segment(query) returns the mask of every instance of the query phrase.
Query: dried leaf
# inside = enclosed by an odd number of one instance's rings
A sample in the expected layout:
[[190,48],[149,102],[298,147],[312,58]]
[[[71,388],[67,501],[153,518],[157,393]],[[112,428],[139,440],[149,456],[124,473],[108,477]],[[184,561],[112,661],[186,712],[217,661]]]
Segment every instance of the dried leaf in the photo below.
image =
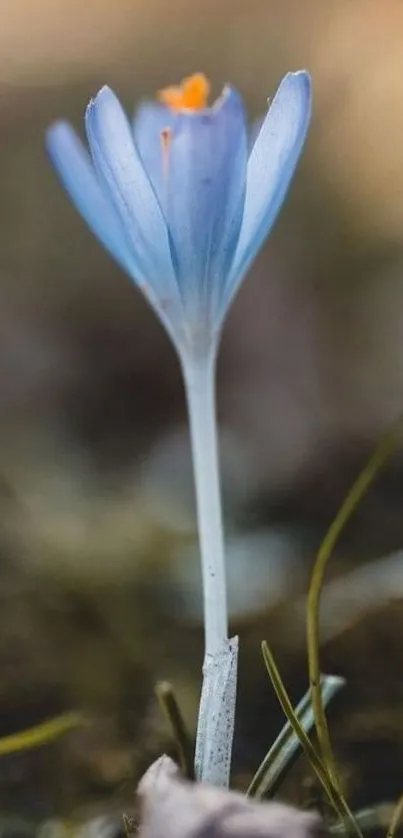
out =
[[322,822],[318,815],[301,811],[282,803],[257,803],[238,793],[201,783],[191,783],[183,779],[177,766],[169,757],[163,756],[152,765],[140,782],[138,789],[141,806],[141,838],[228,838],[315,838],[322,831]]

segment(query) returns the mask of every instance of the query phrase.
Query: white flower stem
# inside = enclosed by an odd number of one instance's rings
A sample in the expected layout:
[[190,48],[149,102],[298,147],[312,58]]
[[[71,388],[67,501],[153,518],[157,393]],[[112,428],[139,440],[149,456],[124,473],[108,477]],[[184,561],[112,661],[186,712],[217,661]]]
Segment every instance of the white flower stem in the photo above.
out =
[[228,640],[228,618],[222,510],[218,453],[215,396],[216,355],[212,354],[199,359],[187,359],[182,363],[187,397],[194,471],[204,599],[205,653],[203,671],[203,681],[196,742],[195,767],[196,778],[221,786],[228,786],[235,715],[238,639]]
[[215,356],[211,355],[200,360],[188,360],[183,366],[187,398],[191,438],[202,571],[204,603],[205,645],[205,654],[214,654],[228,639],[228,619],[223,528],[218,455],[215,397]]

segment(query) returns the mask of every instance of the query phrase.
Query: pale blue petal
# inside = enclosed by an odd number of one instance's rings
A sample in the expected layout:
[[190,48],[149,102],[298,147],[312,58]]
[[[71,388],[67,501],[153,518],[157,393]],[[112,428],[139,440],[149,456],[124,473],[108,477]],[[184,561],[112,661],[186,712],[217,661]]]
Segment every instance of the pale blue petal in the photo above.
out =
[[46,137],[47,150],[65,188],[73,202],[94,234],[122,267],[131,274],[133,267],[132,260],[120,222],[114,208],[106,198],[100,186],[91,160],[79,137],[69,123],[61,121],[56,123],[48,129]]
[[209,110],[178,114],[168,157],[166,216],[170,235],[173,260],[186,311],[192,322],[195,318],[201,323],[216,325],[216,316],[228,269],[233,259],[242,219],[247,157],[247,137],[244,110],[241,98],[235,91],[227,88],[219,101]]
[[171,110],[162,104],[154,102],[142,102],[136,111],[133,123],[133,131],[135,143],[145,169],[152,184],[158,196],[162,208],[165,202],[164,181],[164,164],[161,134],[164,129],[172,129],[175,122],[176,116]]
[[304,144],[311,114],[311,82],[309,74],[304,71],[286,74],[269,109],[258,136],[255,141],[248,161],[246,194],[243,220],[237,249],[227,284],[228,304],[237,290],[242,279],[263,243],[275,221],[283,202]]
[[87,134],[95,166],[105,190],[118,213],[128,241],[145,277],[162,306],[169,309],[177,304],[178,294],[171,258],[166,225],[158,200],[135,147],[131,127],[117,98],[111,90],[104,87],[87,108],[86,117]]
[[255,119],[249,127],[248,144],[248,157],[249,157],[253,149],[255,143],[259,135],[265,119],[265,116],[261,115]]

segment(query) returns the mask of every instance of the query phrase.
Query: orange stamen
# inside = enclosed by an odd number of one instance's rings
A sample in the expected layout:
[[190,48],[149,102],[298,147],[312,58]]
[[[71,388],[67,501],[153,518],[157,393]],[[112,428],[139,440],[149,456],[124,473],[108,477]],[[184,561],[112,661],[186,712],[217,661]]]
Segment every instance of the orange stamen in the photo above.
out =
[[162,159],[163,172],[165,180],[167,178],[169,165],[169,151],[172,139],[172,132],[170,128],[166,128],[161,131],[161,133]]
[[159,91],[158,96],[160,101],[174,111],[187,110],[200,110],[208,107],[208,99],[210,92],[210,85],[207,79],[203,74],[198,73],[184,79],[179,86],[172,86]]

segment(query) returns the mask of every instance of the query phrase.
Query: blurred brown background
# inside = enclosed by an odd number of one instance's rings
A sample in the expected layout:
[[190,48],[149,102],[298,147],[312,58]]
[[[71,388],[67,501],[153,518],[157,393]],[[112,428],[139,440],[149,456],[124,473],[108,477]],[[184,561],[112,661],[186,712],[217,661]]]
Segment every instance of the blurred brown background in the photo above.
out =
[[[215,93],[229,80],[245,95],[251,119],[259,115],[287,69],[309,68],[314,82],[314,119],[304,155],[280,221],[245,283],[228,318],[221,351],[218,392],[227,528],[231,611],[243,645],[235,768],[238,783],[255,768],[282,722],[258,658],[260,638],[270,639],[297,698],[306,687],[302,601],[315,551],[350,484],[378,438],[403,409],[403,5],[397,0],[236,0],[232,2],[61,0],[0,2],[0,490],[0,732],[5,735],[74,708],[87,713],[88,724],[44,748],[0,758],[0,829],[27,831],[53,819],[114,811],[130,803],[136,778],[151,756],[168,745],[167,733],[152,694],[156,678],[172,678],[189,722],[194,725],[202,655],[200,594],[183,389],[175,356],[161,327],[138,292],[93,239],[61,189],[44,153],[44,133],[51,120],[66,116],[80,128],[87,99],[105,82],[115,88],[129,109],[161,87],[200,69],[211,78]],[[332,569],[343,585],[323,610],[324,667],[348,675],[349,685],[335,717],[336,740],[354,805],[388,801],[398,794],[403,753],[403,719],[399,640],[403,566],[399,557],[372,578],[382,557],[403,547],[403,460],[399,453],[349,526]],[[303,785],[300,774],[289,793],[297,800]]]

